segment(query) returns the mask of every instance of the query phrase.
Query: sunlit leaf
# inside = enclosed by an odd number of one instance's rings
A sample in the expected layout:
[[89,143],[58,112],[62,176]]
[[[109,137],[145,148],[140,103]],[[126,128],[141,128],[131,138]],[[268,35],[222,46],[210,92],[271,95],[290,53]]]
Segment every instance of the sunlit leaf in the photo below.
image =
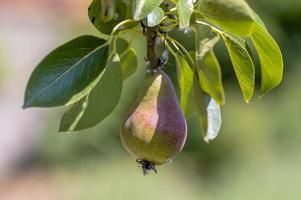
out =
[[278,86],[281,82],[283,75],[283,60],[282,56],[281,51],[277,44],[273,38],[265,28],[259,24],[255,24],[253,32],[251,38],[257,51],[257,53],[260,59],[261,69],[261,79],[262,77],[261,86],[261,95],[264,95],[274,88]]
[[220,39],[219,35],[212,34],[206,27],[202,26],[198,26],[196,32],[196,59],[197,71],[199,78],[199,83],[202,89],[213,98],[222,106],[225,102],[225,98],[223,86],[222,81],[222,75],[220,66],[218,61],[213,51],[214,47],[219,40]]
[[212,87],[211,90],[214,93],[213,97],[215,100],[216,98],[220,105],[226,104],[225,103],[225,97],[223,85],[222,80],[222,74],[220,65],[213,51],[210,51],[210,52],[206,54],[201,65],[202,65],[202,70],[204,73],[204,74],[211,84]]
[[204,140],[208,143],[216,138],[219,133],[221,126],[222,122],[221,118],[221,114],[220,107],[215,100],[211,98],[209,101],[209,103],[207,105],[207,119],[208,125],[206,134],[204,138]]
[[265,23],[263,21],[254,10],[251,9],[252,16],[254,20],[257,24],[262,25],[260,26],[264,28],[267,29]]
[[179,28],[182,29],[187,28],[190,24],[190,19],[193,12],[193,4],[194,0],[178,0],[177,6],[178,10],[179,22]]
[[140,20],[144,18],[159,6],[163,1],[164,0],[134,0],[134,12],[133,16],[134,20]]
[[146,26],[153,27],[159,24],[162,20],[164,16],[164,12],[160,7],[156,7],[158,8],[155,8],[152,12],[148,14],[146,18],[143,19],[143,22]]
[[180,105],[183,112],[184,113],[186,114],[187,110],[187,107],[188,99],[190,95],[193,85],[193,72],[191,68],[186,60],[183,56],[178,56],[177,58],[176,56],[177,68],[178,80],[180,88]]
[[255,82],[255,68],[251,57],[248,52],[245,41],[241,38],[237,36],[230,34],[225,33],[221,35],[224,37],[223,38],[228,50],[234,69],[236,75],[242,91],[244,97],[244,101],[249,102],[252,97],[254,92]]
[[194,92],[195,102],[199,119],[202,133],[204,140],[208,143],[217,137],[221,127],[221,113],[219,104],[212,98],[205,96],[202,91],[197,81],[195,81],[194,84]]
[[65,44],[53,51],[43,59],[34,71],[31,76],[26,89],[24,108],[33,107],[50,107],[70,104],[81,99],[84,96],[96,85],[95,80],[103,70],[106,64],[108,53],[108,46],[102,46],[106,41],[93,36],[81,36]]
[[252,15],[252,11],[248,5],[244,0],[201,0],[199,6],[199,8],[202,15],[210,22],[229,32],[237,34],[243,36],[247,36],[251,35],[254,24],[253,16]]

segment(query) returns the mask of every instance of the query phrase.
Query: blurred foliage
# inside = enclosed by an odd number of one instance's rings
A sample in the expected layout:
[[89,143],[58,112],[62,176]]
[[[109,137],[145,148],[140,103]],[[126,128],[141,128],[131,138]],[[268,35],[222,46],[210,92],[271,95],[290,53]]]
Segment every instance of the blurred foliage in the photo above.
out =
[[[301,140],[300,128],[301,114],[300,76],[301,58],[301,0],[249,0],[250,5],[261,15],[282,49],[284,54],[285,62],[285,68],[284,81],[280,87],[261,100],[254,98],[251,104],[245,104],[239,92],[239,86],[235,83],[233,70],[223,45],[219,45],[217,55],[220,59],[225,81],[226,99],[226,104],[223,108],[223,126],[220,134],[216,140],[209,144],[204,144],[195,116],[188,120],[189,127],[188,140],[183,152],[174,160],[174,164],[159,167],[159,174],[143,177],[134,159],[123,150],[119,137],[119,126],[128,109],[135,100],[144,71],[142,67],[124,85],[123,95],[117,110],[97,127],[87,131],[70,134],[57,134],[59,113],[54,113],[47,122],[48,132],[37,139],[35,150],[32,157],[27,160],[28,164],[38,167],[57,169],[56,173],[57,177],[66,187],[71,199],[194,199],[229,199],[233,200],[250,199],[299,199],[301,194],[299,189],[301,177],[299,170],[301,166],[301,156],[300,152]],[[143,66],[145,51],[141,37],[135,43],[139,59],[139,66]],[[193,45],[192,34],[177,33],[187,45]],[[165,71],[175,66],[171,60]]]

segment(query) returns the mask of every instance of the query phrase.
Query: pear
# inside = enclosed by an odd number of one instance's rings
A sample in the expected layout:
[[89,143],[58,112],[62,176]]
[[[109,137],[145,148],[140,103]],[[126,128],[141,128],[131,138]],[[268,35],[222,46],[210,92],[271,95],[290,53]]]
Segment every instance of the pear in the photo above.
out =
[[141,164],[143,169],[144,174],[153,169],[156,173],[155,165],[160,165],[165,163],[181,151],[185,143],[187,135],[187,125],[183,114],[180,108],[172,82],[166,73],[159,69],[160,70],[152,70],[146,73],[143,83],[142,83],[139,95],[135,105],[131,110],[122,124],[121,133],[121,141],[126,150],[132,155],[137,158],[137,162]]

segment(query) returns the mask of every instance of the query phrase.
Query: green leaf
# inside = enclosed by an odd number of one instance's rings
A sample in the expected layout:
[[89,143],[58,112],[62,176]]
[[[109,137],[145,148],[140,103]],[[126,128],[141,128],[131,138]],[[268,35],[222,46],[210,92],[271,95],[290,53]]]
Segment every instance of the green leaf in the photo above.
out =
[[193,83],[193,92],[195,99],[195,103],[199,120],[200,122],[201,129],[203,138],[205,138],[207,133],[208,127],[208,119],[207,115],[208,115],[206,107],[205,98],[205,96],[201,88],[199,82],[198,77],[196,74]]
[[159,24],[160,24],[164,17],[164,12],[160,7],[156,7],[158,8],[155,8],[152,12],[147,15],[147,17],[143,19],[143,22],[146,26],[153,27]]
[[44,58],[33,72],[28,83],[26,90],[24,108],[33,107],[50,107],[71,104],[77,101],[87,94],[95,85],[95,80],[103,70],[106,64],[108,53],[108,47],[104,45],[106,41],[93,36],[81,36],[63,45],[52,52]]
[[225,99],[224,90],[222,82],[222,77],[221,68],[219,63],[214,53],[213,49],[216,44],[220,39],[219,35],[214,35],[204,26],[198,25],[196,31],[196,61],[197,71],[199,78],[199,83],[202,89],[213,98],[221,105],[225,104]]
[[258,55],[260,59],[261,69],[261,95],[264,95],[274,88],[278,86],[281,82],[283,75],[283,60],[280,48],[279,47],[273,38],[265,28],[259,24],[255,24],[253,32],[251,38],[252,40]]
[[61,120],[60,129],[61,132],[70,132],[74,130],[77,124],[83,115],[88,104],[88,96],[86,96],[79,101],[72,105],[72,106],[63,116]]
[[244,0],[202,0],[200,3],[200,11],[203,16],[210,22],[229,32],[242,36],[247,36],[251,35],[254,24],[253,15],[252,11],[248,5]]
[[186,108],[186,113],[184,113],[185,115],[185,119],[188,121],[198,113],[195,103],[195,97],[193,89],[194,91],[193,87],[188,98],[188,100]]
[[101,0],[101,7],[100,18],[102,22],[107,22],[111,21],[114,17],[115,15],[116,5],[116,1],[114,0],[109,0],[111,1],[105,0]]
[[200,123],[203,137],[205,137],[207,132],[208,126],[208,122],[206,106],[203,92],[199,84],[198,76],[196,74],[193,83],[193,91],[195,99],[195,102]]
[[95,87],[91,92],[87,98],[87,100],[79,102],[72,106],[70,110],[66,112],[61,121],[60,131],[77,131],[86,129],[92,127],[96,125],[108,116],[115,108],[120,100],[122,88],[122,73],[121,69],[119,56],[117,54],[113,54],[109,60],[105,70],[100,76],[99,81]]
[[134,20],[140,20],[144,18],[159,6],[163,1],[164,0],[134,0],[134,12],[133,16]]
[[[123,79],[124,80],[128,79],[131,75],[133,75],[136,70],[138,66],[138,59],[135,50],[132,48],[130,48],[130,44],[126,39],[122,37],[118,37],[116,43],[116,51],[118,55],[120,55],[121,64]],[[109,52],[112,52],[113,45],[114,41],[111,46],[111,51]]]
[[[172,3],[175,4],[179,1],[177,0],[169,0],[171,4]],[[168,3],[168,0],[167,1]]]
[[244,97],[245,102],[249,102],[252,97],[254,92],[255,82],[255,68],[251,57],[249,53],[248,52],[247,47],[245,41],[241,38],[237,36],[227,33],[223,33],[222,36],[226,45],[227,48],[237,77]]
[[179,28],[182,29],[187,28],[190,24],[190,19],[193,12],[193,7],[194,9],[193,1],[195,0],[178,0],[177,6],[178,10],[179,24]]
[[187,107],[188,99],[190,95],[193,85],[193,72],[185,58],[182,56],[177,56],[176,59],[177,67],[177,71],[178,79],[180,90],[180,105],[182,110],[185,115],[187,115]]
[[201,127],[201,129],[204,140],[208,143],[212,140],[216,138],[220,130],[221,126],[221,116],[220,107],[217,102],[213,99],[204,95],[198,83],[198,81],[194,81],[194,88],[193,92],[194,94],[196,107]]
[[[215,100],[216,98],[220,105],[226,104],[225,103],[225,97],[223,85],[222,80],[222,74],[220,65],[213,51],[209,51],[205,56],[201,65],[202,70],[207,79],[211,86],[211,91]],[[206,89],[209,90],[209,88]]]
[[263,28],[267,29],[266,26],[263,21],[254,10],[250,9],[254,20],[257,24],[261,25]]
[[121,62],[121,64],[123,80],[125,80],[130,77],[130,76],[134,74],[134,73],[137,69],[138,61],[137,56],[134,49],[129,49],[123,53],[120,58]]
[[93,0],[88,9],[88,15],[90,20],[95,27],[102,33],[106,34],[110,34],[114,27],[120,22],[126,19],[128,10],[127,9],[127,3],[121,0],[115,0],[117,1],[113,3],[116,4],[116,8],[113,6],[105,6],[103,2],[107,2],[103,0]]
[[[119,38],[114,38],[113,42],[111,42],[109,51],[111,56],[111,53],[115,51],[117,51],[115,52],[119,54],[119,55],[125,52],[129,47],[129,43],[126,39],[122,37],[117,37]],[[112,49],[115,48],[117,49]]]
[[220,36],[218,35],[212,35],[210,36],[208,35],[203,38],[201,38],[198,36],[197,35],[198,39],[197,54],[197,59],[200,60],[204,59],[206,55],[207,54],[212,51],[213,51],[214,47],[220,39]]

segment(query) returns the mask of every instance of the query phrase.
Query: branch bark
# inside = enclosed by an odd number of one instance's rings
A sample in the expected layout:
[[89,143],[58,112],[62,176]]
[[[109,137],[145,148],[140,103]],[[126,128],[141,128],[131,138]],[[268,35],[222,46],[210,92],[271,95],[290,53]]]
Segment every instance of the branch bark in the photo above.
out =
[[158,28],[156,27],[146,27],[146,31],[147,45],[147,60],[151,63],[149,63],[151,68],[154,69],[158,68],[156,52],[155,53],[156,47],[156,41],[158,34]]

